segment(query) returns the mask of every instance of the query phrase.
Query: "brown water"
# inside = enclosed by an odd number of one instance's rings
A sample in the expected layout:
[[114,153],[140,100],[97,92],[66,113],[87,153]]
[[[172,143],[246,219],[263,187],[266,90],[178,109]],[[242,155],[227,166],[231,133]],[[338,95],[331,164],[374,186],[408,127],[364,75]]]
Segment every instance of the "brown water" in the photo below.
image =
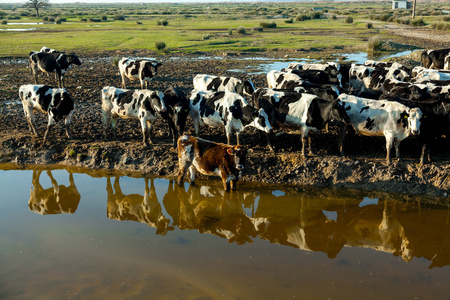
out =
[[450,212],[447,208],[422,206],[413,197],[407,202],[400,202],[392,195],[333,189],[312,189],[239,183],[237,192],[224,193],[219,180],[199,180],[195,187],[173,185],[169,180],[161,178],[137,178],[99,172],[61,169],[45,170],[8,170],[2,169],[0,175],[0,299],[363,299],[447,299],[450,292]]

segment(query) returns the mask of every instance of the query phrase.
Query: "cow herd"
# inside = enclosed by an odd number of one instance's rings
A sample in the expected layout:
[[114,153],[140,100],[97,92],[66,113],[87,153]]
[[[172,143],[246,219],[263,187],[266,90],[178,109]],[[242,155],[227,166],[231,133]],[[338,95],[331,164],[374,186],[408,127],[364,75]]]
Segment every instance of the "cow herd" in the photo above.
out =
[[[173,141],[173,147],[178,147],[179,163],[178,183],[182,184],[183,177],[189,168],[191,184],[194,180],[196,170],[204,174],[221,176],[226,190],[235,189],[237,180],[244,166],[247,148],[240,145],[239,135],[247,127],[253,127],[266,134],[269,148],[273,150],[272,129],[291,128],[301,131],[301,155],[306,157],[306,147],[312,153],[309,133],[321,131],[331,123],[339,125],[339,153],[344,154],[344,139],[349,125],[358,133],[370,136],[384,136],[386,140],[386,162],[390,162],[390,149],[395,148],[397,158],[401,159],[399,147],[401,141],[411,135],[418,135],[424,139],[420,163],[424,164],[425,154],[430,161],[429,146],[432,139],[448,134],[450,126],[449,116],[450,103],[448,91],[450,84],[450,73],[435,68],[445,65],[448,55],[436,54],[431,50],[422,52],[422,64],[434,68],[418,67],[411,70],[397,63],[367,61],[363,64],[342,64],[334,63],[312,64],[291,63],[286,69],[267,72],[267,87],[256,89],[252,81],[204,74],[196,75],[193,80],[193,89],[188,96],[182,89],[171,87],[163,91],[146,89],[157,73],[160,63],[153,60],[124,58],[117,62],[122,81],[121,88],[108,86],[101,89],[101,97],[104,135],[107,139],[110,126],[116,139],[118,118],[139,120],[142,130],[144,144],[152,143],[151,134],[153,123],[159,116],[168,122]],[[64,88],[64,74],[70,65],[82,64],[75,53],[68,54],[43,47],[40,52],[30,52],[29,62],[35,81],[34,85],[20,86],[19,93],[30,130],[37,136],[33,113],[35,109],[48,115],[48,123],[44,138],[47,139],[49,129],[59,120],[65,119],[66,135],[71,138],[69,127],[74,108],[73,100]],[[198,138],[200,126],[224,128],[228,145],[215,143]],[[58,88],[37,84],[36,71],[54,72],[58,81]],[[192,118],[196,137],[178,136],[183,135],[188,115]],[[127,90],[126,79],[139,81],[141,89]],[[237,146],[231,146],[232,132],[236,132]]]

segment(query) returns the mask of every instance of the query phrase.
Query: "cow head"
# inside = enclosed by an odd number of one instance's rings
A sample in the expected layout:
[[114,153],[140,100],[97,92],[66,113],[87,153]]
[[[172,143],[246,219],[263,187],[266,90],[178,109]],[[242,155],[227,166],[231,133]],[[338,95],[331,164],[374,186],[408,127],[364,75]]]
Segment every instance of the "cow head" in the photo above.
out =
[[406,119],[408,128],[412,134],[416,135],[420,134],[420,121],[423,115],[422,111],[418,108],[411,108],[402,114],[402,119]]
[[251,79],[247,79],[249,80],[244,81],[244,94],[250,95],[251,97],[255,90],[255,87]]
[[166,112],[167,110],[164,99],[164,94],[160,91],[152,91],[151,94],[150,98],[151,98],[152,107],[159,112]]
[[421,66],[427,68],[431,67],[432,61],[429,55],[428,50],[423,50],[421,56]]
[[157,76],[158,68],[158,67],[162,65],[162,63],[159,63],[155,61],[146,61],[144,67],[143,72],[143,76],[151,78]]
[[81,65],[81,61],[75,53],[70,53],[72,54],[67,55],[67,60],[69,64]]
[[235,145],[237,146],[231,146],[227,149],[227,153],[231,156],[233,156],[235,167],[237,170],[241,171],[245,168],[246,156],[249,150],[244,146],[240,145]]
[[267,114],[263,108],[254,111],[253,114],[254,119],[252,123],[253,127],[257,128],[258,129],[267,133],[271,133],[273,130],[271,125],[269,121],[269,118]]
[[345,124],[351,124],[350,119],[347,114],[346,111],[345,107],[339,103],[335,101],[331,102],[333,103],[331,109],[331,119],[336,121],[341,122]]

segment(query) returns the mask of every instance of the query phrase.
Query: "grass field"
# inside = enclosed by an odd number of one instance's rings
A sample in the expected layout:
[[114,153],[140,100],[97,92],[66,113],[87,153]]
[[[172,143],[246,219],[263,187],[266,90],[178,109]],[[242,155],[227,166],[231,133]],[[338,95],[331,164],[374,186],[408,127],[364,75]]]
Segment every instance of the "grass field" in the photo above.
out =
[[[376,35],[383,39],[389,39],[389,34],[383,30],[383,22],[376,21],[376,26],[368,29],[367,23],[384,14],[388,13],[399,18],[408,18],[410,11],[391,11],[391,2],[373,3],[325,3],[291,2],[289,3],[266,3],[166,4],[125,5],[92,5],[80,4],[54,5],[41,12],[41,18],[35,17],[35,11],[12,5],[0,5],[0,57],[26,57],[30,51],[40,49],[43,45],[60,50],[90,53],[111,50],[147,50],[156,51],[155,42],[162,42],[166,44],[166,48],[160,51],[164,53],[189,52],[208,52],[245,51],[258,52],[285,49],[304,51],[310,51],[312,56],[324,49],[332,49],[343,52],[365,49],[368,39]],[[422,12],[429,19],[434,12],[441,11],[444,6],[440,5]],[[276,24],[275,28],[265,28],[265,24]],[[29,29],[36,28],[28,31],[12,31],[11,29]],[[167,22],[167,26],[157,25],[161,20]],[[348,16],[352,16],[353,22],[345,22]],[[444,22],[446,16],[439,16]],[[43,22],[44,24],[25,24]]]

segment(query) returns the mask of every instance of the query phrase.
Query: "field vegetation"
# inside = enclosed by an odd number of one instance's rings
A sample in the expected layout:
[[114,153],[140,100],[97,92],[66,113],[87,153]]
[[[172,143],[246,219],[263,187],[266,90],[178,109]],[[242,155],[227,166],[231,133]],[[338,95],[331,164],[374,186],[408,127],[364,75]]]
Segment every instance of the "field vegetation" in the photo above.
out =
[[382,41],[390,40],[390,32],[384,29],[386,24],[392,23],[416,26],[425,26],[438,30],[449,30],[450,18],[445,11],[450,9],[450,3],[440,2],[418,2],[415,20],[411,20],[411,10],[393,10],[390,0],[382,2],[324,2],[318,3],[304,2],[238,3],[170,4],[157,3],[120,5],[112,4],[54,4],[48,9],[40,11],[40,18],[35,17],[35,11],[16,4],[0,4],[0,57],[24,57],[32,50],[38,50],[44,45],[61,50],[94,53],[111,50],[140,50],[145,49],[165,53],[181,52],[186,53],[207,52],[220,53],[231,51],[264,52],[268,51],[289,50],[291,56],[307,51],[312,57],[324,49],[332,49],[337,52],[349,52],[368,48],[368,41],[373,36]]

